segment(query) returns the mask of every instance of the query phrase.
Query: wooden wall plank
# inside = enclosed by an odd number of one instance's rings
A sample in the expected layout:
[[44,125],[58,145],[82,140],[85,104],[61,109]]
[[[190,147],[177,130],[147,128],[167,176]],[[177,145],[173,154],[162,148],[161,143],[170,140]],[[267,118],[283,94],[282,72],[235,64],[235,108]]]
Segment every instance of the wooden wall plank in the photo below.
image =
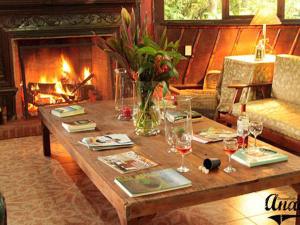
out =
[[258,35],[260,31],[260,29],[258,28],[243,28],[242,27],[240,36],[239,38],[235,49],[232,53],[232,55],[241,55],[254,54],[255,50],[255,47],[258,39]]
[[188,74],[186,74],[185,80],[185,84],[194,84],[198,83],[202,80],[206,73],[207,67],[208,66],[212,51],[213,51],[215,42],[218,34],[219,29],[214,28],[210,29],[207,29],[203,30],[200,36],[198,45],[193,47],[196,48],[193,61],[193,63]]
[[[243,26],[195,27],[197,26],[186,27],[182,26],[180,27],[173,26],[168,28],[168,34],[169,40],[177,40],[182,33],[182,40],[180,50],[184,55],[184,45],[189,45],[194,42],[200,28],[200,34],[198,44],[193,45],[193,60],[183,61],[178,65],[178,69],[180,72],[181,78],[185,77],[183,81],[186,84],[197,84],[203,79],[207,71],[213,69],[222,70],[224,57],[228,55],[233,55],[254,54],[256,44],[261,37],[261,27]],[[291,53],[295,55],[300,55],[300,35],[297,35],[299,31],[300,27],[299,25],[290,25],[288,26],[268,26],[267,34],[267,38],[269,38],[269,49],[274,48],[273,54],[286,54]],[[183,33],[180,32],[184,29]]]
[[273,53],[276,54],[288,54],[292,46],[298,31],[299,30],[295,28],[297,27],[285,27],[281,28],[281,31],[274,49]]
[[230,55],[234,46],[235,41],[238,33],[238,29],[232,28],[223,28],[221,29],[220,30],[219,39],[215,47],[215,51],[211,58],[211,62],[209,66],[208,70],[221,70],[223,66],[223,63],[224,57]]
[[[194,46],[194,44],[198,31],[198,29],[184,29],[180,32],[182,32],[182,34],[180,38],[180,43],[179,52],[183,55],[185,55],[185,46],[188,45]],[[188,56],[186,60],[180,60],[182,61],[178,64],[177,69],[179,73],[179,78],[174,80],[174,83],[178,84],[182,84],[184,79],[189,62],[190,58]]]

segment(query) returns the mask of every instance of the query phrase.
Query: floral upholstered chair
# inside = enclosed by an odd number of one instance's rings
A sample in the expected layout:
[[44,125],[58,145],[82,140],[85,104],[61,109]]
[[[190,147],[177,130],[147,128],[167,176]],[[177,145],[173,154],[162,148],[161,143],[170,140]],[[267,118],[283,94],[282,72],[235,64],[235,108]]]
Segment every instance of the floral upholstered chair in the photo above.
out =
[[[279,55],[276,57],[274,77],[272,85],[268,85],[271,87],[271,95],[259,100],[249,101],[247,103],[247,114],[251,120],[259,120],[263,122],[264,126],[264,130],[263,137],[272,141],[276,140],[280,140],[278,145],[283,144],[287,148],[298,153],[299,155],[300,139],[300,64],[300,56],[284,55]],[[260,89],[266,86],[262,84],[252,84],[250,85],[235,87],[237,91],[247,87]],[[237,103],[233,105],[232,115],[236,118],[240,113],[239,109],[241,104]],[[235,101],[240,102],[237,98]]]
[[[244,83],[249,84],[254,82],[257,83],[268,83],[272,81],[275,57],[273,56],[272,60],[267,59],[267,60],[258,62],[254,60],[253,55],[246,55],[244,56],[227,56],[224,60],[223,71],[209,71],[205,77],[203,90],[195,89],[173,89],[172,91],[180,95],[189,95],[193,97],[192,102],[192,106],[194,110],[198,111],[204,115],[211,118],[219,119],[221,114],[226,114],[232,110],[233,101],[236,93],[234,89],[227,87],[235,83]],[[241,96],[241,100],[245,102],[253,98],[254,92],[249,88],[242,91]],[[213,75],[214,79],[210,79]]]
[[215,70],[210,70],[212,71],[208,71],[206,75],[204,80],[203,89],[196,89],[196,88],[192,86],[188,87],[186,86],[182,88],[170,87],[171,91],[172,92],[179,95],[187,96],[191,96],[192,98],[192,108],[197,111],[208,117],[213,118],[215,115],[216,109],[218,105],[218,93],[217,89],[221,74],[221,71]]

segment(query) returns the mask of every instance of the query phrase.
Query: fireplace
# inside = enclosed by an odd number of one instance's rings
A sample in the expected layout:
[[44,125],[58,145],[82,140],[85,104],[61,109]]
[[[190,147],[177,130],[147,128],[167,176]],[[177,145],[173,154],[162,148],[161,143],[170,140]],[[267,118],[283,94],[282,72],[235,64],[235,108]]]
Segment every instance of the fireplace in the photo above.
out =
[[[92,34],[107,36],[113,35],[119,26],[120,12],[121,7],[135,8],[138,14],[140,2],[135,0],[95,0],[91,1],[81,0],[72,1],[62,0],[41,1],[37,0],[20,1],[16,0],[0,0],[0,109],[0,125],[3,112],[8,120],[28,118],[36,115],[36,106],[72,101],[90,101],[94,99],[110,99],[112,95],[111,79],[107,76],[111,74],[111,63],[104,53],[96,49],[91,42]],[[92,79],[86,83],[74,93],[69,94],[83,81],[84,66],[88,68],[94,75]],[[62,59],[66,60],[76,76],[74,77],[69,73],[67,78],[61,77],[64,73],[58,65],[62,63]],[[60,93],[59,88],[56,81],[60,81],[64,93]],[[40,61],[38,65],[33,66],[33,61]],[[39,71],[38,73],[32,73],[32,69]],[[41,57],[50,53],[50,57]],[[51,69],[44,71],[45,67]],[[27,68],[30,63],[31,68]],[[55,65],[55,69],[51,68]]]
[[106,53],[95,45],[92,41],[93,37],[60,37],[58,38],[28,39],[16,40],[18,52],[18,59],[16,60],[15,67],[19,65],[20,69],[15,75],[20,77],[15,80],[20,80],[19,87],[19,92],[17,96],[20,100],[22,112],[25,118],[37,116],[39,106],[60,104],[65,103],[73,103],[85,101],[92,101],[112,98],[112,85],[111,62]]

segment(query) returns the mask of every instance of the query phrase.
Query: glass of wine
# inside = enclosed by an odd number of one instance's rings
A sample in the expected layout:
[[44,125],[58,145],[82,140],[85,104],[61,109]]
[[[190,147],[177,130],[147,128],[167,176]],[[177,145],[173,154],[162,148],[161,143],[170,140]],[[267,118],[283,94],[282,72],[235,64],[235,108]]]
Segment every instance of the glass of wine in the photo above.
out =
[[255,137],[254,147],[256,150],[257,146],[256,144],[257,136],[261,134],[263,130],[263,123],[259,121],[252,121],[251,120],[249,129],[251,134]]
[[229,138],[231,139],[224,139],[224,150],[227,155],[228,155],[229,159],[229,163],[227,167],[225,169],[224,167],[224,172],[229,173],[235,172],[237,170],[231,166],[231,158],[232,154],[233,154],[237,151],[238,147],[238,143],[236,139]]
[[[184,159],[186,154],[190,153],[192,150],[191,146],[192,140],[192,136],[190,131],[186,125],[188,119],[185,119],[178,122],[177,121],[177,126],[174,127],[175,139],[175,143],[176,149],[181,155],[182,156],[181,161],[181,166],[176,170],[182,173],[188,172],[190,170],[184,164]],[[179,124],[180,122],[180,126]]]

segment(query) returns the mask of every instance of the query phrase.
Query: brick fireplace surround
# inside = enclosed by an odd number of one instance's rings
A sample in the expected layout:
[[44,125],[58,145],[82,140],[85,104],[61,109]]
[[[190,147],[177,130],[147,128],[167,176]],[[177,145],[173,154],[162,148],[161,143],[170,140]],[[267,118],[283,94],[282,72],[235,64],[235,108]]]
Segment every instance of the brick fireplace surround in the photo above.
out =
[[139,13],[140,2],[137,0],[73,0],[27,0],[23,1],[13,0],[0,0],[0,108],[6,107],[8,121],[5,125],[0,125],[0,140],[10,138],[27,136],[40,134],[40,125],[38,119],[25,120],[21,112],[21,104],[15,96],[18,91],[17,85],[20,81],[16,74],[18,73],[14,54],[19,51],[16,45],[16,40],[33,38],[38,39],[42,38],[71,37],[88,36],[94,32],[100,35],[110,35],[114,33],[118,27],[119,15],[121,7],[132,8],[136,8]]

